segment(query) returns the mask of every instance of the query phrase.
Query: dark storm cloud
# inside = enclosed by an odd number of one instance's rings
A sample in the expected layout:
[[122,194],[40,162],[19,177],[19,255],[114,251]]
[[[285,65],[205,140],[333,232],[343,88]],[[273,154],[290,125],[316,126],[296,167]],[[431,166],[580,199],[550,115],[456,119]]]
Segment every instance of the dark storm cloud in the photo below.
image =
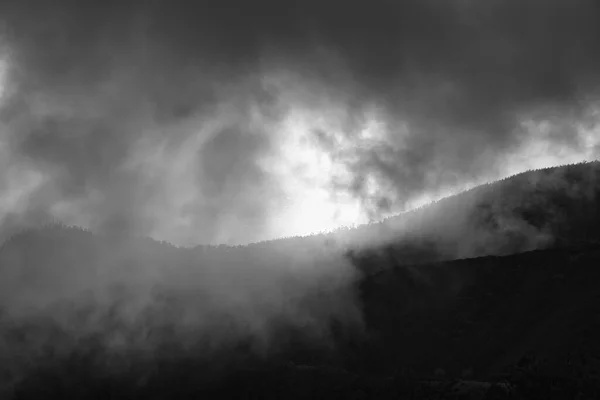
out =
[[[150,116],[155,126],[169,127],[173,122],[212,114],[220,103],[245,96],[268,112],[275,103],[262,88],[244,87],[238,91],[237,83],[271,66],[291,71],[319,85],[323,93],[359,114],[362,106],[374,103],[383,110],[388,129],[386,138],[378,143],[331,153],[353,173],[352,179],[331,184],[334,189],[355,192],[372,211],[396,209],[406,201],[429,189],[458,183],[500,167],[504,155],[519,148],[525,134],[519,123],[525,118],[571,117],[575,121],[596,91],[600,61],[599,5],[593,0],[458,1],[411,0],[339,1],[211,0],[197,1],[60,1],[49,3],[32,1],[4,2],[1,7],[7,40],[11,44],[16,68],[11,77],[15,93],[6,107],[21,110],[10,115],[18,144],[15,149],[51,171],[63,197],[70,198],[97,188],[119,203],[127,199],[140,200],[136,174],[121,177],[117,167],[128,159],[132,146],[145,134],[141,116]],[[234,197],[231,187],[238,187],[242,203],[222,203],[249,214],[251,222],[268,212],[247,188],[260,187],[270,178],[253,162],[269,148],[269,135],[238,134],[232,127],[215,136],[200,153],[202,190],[212,198]],[[577,145],[577,129],[565,129],[548,139]],[[371,176],[387,189],[385,193],[367,193],[364,182]],[[353,117],[345,134],[353,139],[361,117]],[[332,132],[320,132],[323,145]],[[178,142],[177,133],[169,133],[169,141]],[[58,103],[65,109],[47,110]],[[224,211],[211,209],[210,216]]]

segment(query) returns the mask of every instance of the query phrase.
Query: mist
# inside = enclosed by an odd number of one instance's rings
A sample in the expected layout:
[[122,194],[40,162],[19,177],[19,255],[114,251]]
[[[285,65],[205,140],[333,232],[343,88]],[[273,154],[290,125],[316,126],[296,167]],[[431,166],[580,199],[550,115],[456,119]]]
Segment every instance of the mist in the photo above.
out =
[[364,326],[358,284],[361,274],[339,253],[301,241],[293,243],[290,248],[265,244],[239,247],[211,246],[180,248],[146,238],[97,234],[74,227],[49,225],[12,236],[0,249],[0,349],[0,371],[8,377],[0,386],[0,393],[8,385],[12,385],[48,363],[70,360],[82,354],[93,359],[93,368],[113,376],[147,377],[161,363],[180,358],[193,359],[203,371],[203,379],[230,369],[242,368],[250,362],[289,360],[292,356],[298,363],[317,354],[324,360],[335,361],[339,354],[338,341],[342,336],[364,341]]

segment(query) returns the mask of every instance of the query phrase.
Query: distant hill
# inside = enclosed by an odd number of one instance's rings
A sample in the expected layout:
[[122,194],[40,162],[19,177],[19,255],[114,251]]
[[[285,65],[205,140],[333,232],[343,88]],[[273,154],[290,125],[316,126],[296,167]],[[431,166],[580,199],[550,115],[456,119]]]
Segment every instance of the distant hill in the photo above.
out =
[[596,161],[525,172],[493,183],[482,185],[423,207],[387,219],[379,223],[364,225],[354,229],[343,229],[327,236],[330,241],[347,243],[359,253],[382,249],[393,252],[397,262],[408,264],[493,255],[505,255],[571,243],[600,242],[600,161]]
[[369,257],[369,253],[383,251],[393,256],[395,263],[408,264],[422,263],[492,255],[504,255],[571,244],[600,242],[600,161],[593,161],[529,171],[465,191],[430,204],[386,219],[380,222],[361,225],[354,228],[340,228],[330,233],[301,237],[294,237],[249,244],[249,248],[276,249],[327,246],[349,252],[354,257]]

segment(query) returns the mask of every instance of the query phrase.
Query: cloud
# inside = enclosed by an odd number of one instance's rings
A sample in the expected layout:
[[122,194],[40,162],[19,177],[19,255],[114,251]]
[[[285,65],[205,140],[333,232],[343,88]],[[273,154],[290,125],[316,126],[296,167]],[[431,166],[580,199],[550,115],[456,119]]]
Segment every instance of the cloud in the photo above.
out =
[[[362,202],[361,216],[375,218],[400,210],[429,193],[501,176],[514,167],[506,164],[534,135],[523,122],[550,123],[555,133],[543,135],[542,142],[584,153],[598,144],[597,134],[589,141],[580,126],[597,99],[600,36],[597,5],[593,0],[561,1],[419,1],[352,3],[337,1],[202,1],[96,2],[62,0],[49,7],[23,1],[2,4],[4,41],[12,48],[8,72],[10,93],[2,109],[12,153],[21,155],[47,182],[29,197],[47,200],[46,214],[105,228],[117,221],[128,229],[186,243],[196,241],[239,243],[289,233],[274,221],[285,214],[287,192],[283,180],[300,180],[296,175],[276,176],[273,167],[285,161],[278,152],[289,133],[280,129],[291,112],[303,111],[308,148],[326,154],[337,168],[325,183],[311,179],[301,191],[328,191],[328,206],[350,196]],[[185,183],[174,184],[174,171],[185,174]],[[151,157],[163,166],[140,162],[143,157]],[[187,200],[168,199],[170,189]],[[373,124],[380,126],[378,135],[367,134]],[[70,204],[79,216],[66,214]],[[557,152],[552,162],[566,160]],[[267,166],[265,160],[279,160]]]

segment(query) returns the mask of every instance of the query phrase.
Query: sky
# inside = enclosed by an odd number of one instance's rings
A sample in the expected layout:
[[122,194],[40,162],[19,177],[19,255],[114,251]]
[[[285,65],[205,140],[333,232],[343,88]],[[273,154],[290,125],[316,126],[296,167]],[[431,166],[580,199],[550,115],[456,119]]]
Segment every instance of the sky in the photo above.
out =
[[600,52],[600,6],[594,0],[422,0],[351,2],[336,0],[220,0],[180,1],[5,0],[0,5],[0,228],[1,233],[53,220],[101,231],[128,231],[185,246],[199,244],[238,244],[321,231],[383,218],[484,182],[531,169],[600,158]]

